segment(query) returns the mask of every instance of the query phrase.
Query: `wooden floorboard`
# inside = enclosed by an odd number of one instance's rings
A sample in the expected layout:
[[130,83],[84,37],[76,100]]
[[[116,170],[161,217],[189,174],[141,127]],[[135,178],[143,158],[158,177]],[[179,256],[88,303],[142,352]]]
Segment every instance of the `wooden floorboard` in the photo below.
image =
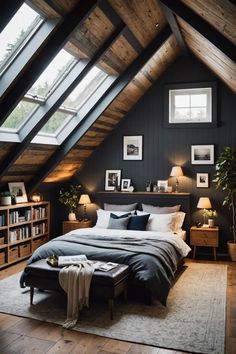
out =
[[[38,354],[55,354],[65,354],[69,353],[76,354],[180,354],[185,352],[159,348],[106,338],[98,336],[64,329],[58,325],[20,317],[0,313],[0,354],[27,354],[31,353]],[[226,343],[225,354],[236,354],[236,262],[215,262],[228,265],[227,299],[226,318]],[[23,270],[26,263],[25,261],[5,269],[0,272],[0,280]],[[214,263],[209,261],[187,260],[187,262],[206,263]]]

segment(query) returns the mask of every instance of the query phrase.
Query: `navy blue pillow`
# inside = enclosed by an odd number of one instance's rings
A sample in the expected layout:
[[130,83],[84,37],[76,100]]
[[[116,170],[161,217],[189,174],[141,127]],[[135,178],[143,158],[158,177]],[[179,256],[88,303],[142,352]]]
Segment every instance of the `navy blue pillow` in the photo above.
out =
[[111,218],[116,219],[126,218],[132,214],[130,213],[123,214],[119,216],[115,214],[111,213],[110,216]]
[[133,214],[130,218],[127,226],[127,230],[134,230],[145,231],[146,229],[146,227],[150,214],[145,214],[147,215],[133,216]]

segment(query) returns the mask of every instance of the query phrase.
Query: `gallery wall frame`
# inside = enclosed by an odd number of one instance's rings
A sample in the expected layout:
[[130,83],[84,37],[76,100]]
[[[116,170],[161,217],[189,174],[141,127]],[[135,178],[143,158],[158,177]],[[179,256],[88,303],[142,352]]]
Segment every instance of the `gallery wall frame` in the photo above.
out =
[[143,135],[124,135],[123,138],[123,160],[143,160]]
[[121,170],[106,170],[105,173],[105,191],[113,191],[120,187],[121,179]]
[[209,186],[209,174],[207,173],[197,173],[196,176],[196,187],[199,188],[208,188]]
[[214,163],[214,145],[191,145],[191,164],[194,165],[213,165]]

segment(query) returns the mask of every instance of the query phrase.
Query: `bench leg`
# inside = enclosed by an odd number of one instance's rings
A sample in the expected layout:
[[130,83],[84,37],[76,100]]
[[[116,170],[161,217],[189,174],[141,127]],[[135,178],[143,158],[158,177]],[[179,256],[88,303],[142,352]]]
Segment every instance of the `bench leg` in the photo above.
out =
[[109,307],[110,315],[110,319],[113,320],[114,316],[113,317],[114,305],[114,299],[108,299]]
[[30,304],[33,305],[34,290],[34,287],[32,286],[30,286]]
[[124,291],[124,299],[127,304],[128,301],[127,288],[125,288]]

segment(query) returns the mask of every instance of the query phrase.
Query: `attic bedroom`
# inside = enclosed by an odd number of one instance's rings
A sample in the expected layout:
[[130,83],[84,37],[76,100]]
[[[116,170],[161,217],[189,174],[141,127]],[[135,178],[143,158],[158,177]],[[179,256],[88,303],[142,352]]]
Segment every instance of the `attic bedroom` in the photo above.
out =
[[147,354],[182,353],[233,354],[236,350],[236,136],[235,101],[236,85],[236,6],[234,0],[86,0],[13,0],[0,3],[0,285],[0,353],[26,353]]

